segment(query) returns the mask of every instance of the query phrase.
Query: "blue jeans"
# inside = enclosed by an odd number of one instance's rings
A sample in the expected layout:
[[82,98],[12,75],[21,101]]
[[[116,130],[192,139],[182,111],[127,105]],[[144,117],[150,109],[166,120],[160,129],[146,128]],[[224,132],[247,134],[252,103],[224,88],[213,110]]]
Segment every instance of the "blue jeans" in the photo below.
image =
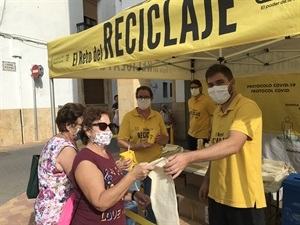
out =
[[[145,218],[155,224],[156,224],[156,219],[153,211],[152,206],[150,203],[146,208],[146,216]],[[144,188],[144,193],[148,195],[149,197],[151,193],[151,184],[152,180],[148,176],[143,180]]]
[[[125,202],[125,206],[126,210],[129,210],[137,214],[138,214],[138,204],[134,201],[127,201],[129,202]],[[126,217],[126,225],[135,225],[135,221],[132,219],[128,217]]]
[[[125,209],[127,209],[137,214],[138,214],[138,204],[134,201],[129,201],[125,202]],[[134,190],[138,191],[139,190],[141,185],[141,181],[139,180],[135,181],[130,187],[129,190]],[[126,217],[126,225],[135,225],[135,221],[132,219],[128,217]],[[127,173],[127,171],[123,171],[123,172],[124,177]]]
[[[141,184],[141,182],[143,182],[144,188],[144,193],[150,196],[151,192],[151,179],[147,176],[143,181],[139,180],[136,180],[135,183],[133,183],[129,189],[130,190],[140,190]],[[154,213],[152,209],[152,205],[150,203],[146,208],[146,214],[145,218],[155,224],[156,224],[156,219]],[[125,202],[125,208],[137,213],[138,211],[138,204],[134,201],[128,201],[130,202]],[[135,225],[135,221],[127,217],[126,218],[126,225]],[[126,174],[128,172],[126,172],[122,174]],[[133,205],[134,204],[136,205]]]

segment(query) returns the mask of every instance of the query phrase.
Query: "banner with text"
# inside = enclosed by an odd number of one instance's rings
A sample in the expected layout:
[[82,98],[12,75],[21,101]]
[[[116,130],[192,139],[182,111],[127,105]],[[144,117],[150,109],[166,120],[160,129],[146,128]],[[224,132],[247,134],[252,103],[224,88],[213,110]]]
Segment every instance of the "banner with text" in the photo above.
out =
[[289,129],[289,135],[300,135],[300,86],[300,74],[262,75],[257,76],[241,77],[234,78],[237,80],[236,87],[237,91],[245,96],[250,98],[257,102],[263,113],[263,128],[264,132],[268,132],[286,134],[286,129]]
[[84,78],[89,78],[89,71],[93,71],[93,77],[96,73],[101,79],[101,73],[98,69],[118,65],[166,58],[186,54],[239,45],[287,36],[299,34],[300,30],[299,20],[300,16],[300,0],[228,0],[224,1],[212,0],[170,0],[166,1],[158,0],[150,0],[124,11],[104,22],[82,32],[55,40],[48,43],[48,50],[50,77],[54,78],[58,77],[73,78],[72,73],[80,74]]
[[300,93],[300,74],[282,74],[278,75],[264,75],[234,78],[237,80],[236,85],[237,91],[257,102],[262,111],[263,117],[263,129],[264,133],[263,138],[263,157],[288,162],[300,173]]

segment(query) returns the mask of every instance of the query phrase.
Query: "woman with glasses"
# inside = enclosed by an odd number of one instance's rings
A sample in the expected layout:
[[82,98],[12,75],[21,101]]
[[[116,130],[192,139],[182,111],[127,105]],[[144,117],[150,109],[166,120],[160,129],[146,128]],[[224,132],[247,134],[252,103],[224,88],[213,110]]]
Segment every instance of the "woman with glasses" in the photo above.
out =
[[[130,149],[134,151],[137,162],[150,162],[160,158],[162,154],[162,147],[168,143],[169,139],[168,135],[167,130],[162,117],[160,113],[151,109],[151,103],[153,98],[153,94],[151,88],[147,86],[142,86],[136,89],[136,94],[137,104],[138,106],[131,111],[126,114],[123,119],[121,124],[118,136],[118,144],[121,148],[125,150]],[[156,223],[156,220],[152,210],[151,205],[148,205],[146,211],[146,219],[150,220],[151,222]],[[149,196],[151,192],[151,179],[148,177],[143,181],[144,185],[144,192]],[[157,132],[154,138],[154,142],[150,143],[148,139],[153,130]],[[141,185],[140,181],[136,183],[135,188],[139,189]]]
[[105,147],[110,144],[113,135],[111,131],[114,125],[110,122],[109,115],[98,107],[89,107],[83,115],[83,126],[80,135],[82,142],[85,146],[75,157],[71,173],[71,179],[74,186],[75,200],[75,205],[74,213],[71,224],[74,225],[84,225],[82,224],[95,225],[103,224],[110,225],[126,225],[125,216],[124,201],[133,199],[145,207],[150,201],[149,197],[139,192],[128,191],[128,188],[138,179],[143,179],[156,167],[147,165],[149,163],[142,163],[138,165],[123,177],[122,173],[117,166],[110,152],[107,151]]
[[76,141],[78,138],[78,133],[81,128],[83,118],[82,117],[85,108],[83,105],[74,103],[67,103],[59,110],[56,119],[57,126],[60,133],[52,137],[46,144],[43,149],[39,159],[38,171],[39,189],[39,193],[36,199],[34,207],[35,215],[35,225],[57,224],[64,205],[72,191],[72,185],[69,179],[69,174],[71,170],[73,161],[78,151]]

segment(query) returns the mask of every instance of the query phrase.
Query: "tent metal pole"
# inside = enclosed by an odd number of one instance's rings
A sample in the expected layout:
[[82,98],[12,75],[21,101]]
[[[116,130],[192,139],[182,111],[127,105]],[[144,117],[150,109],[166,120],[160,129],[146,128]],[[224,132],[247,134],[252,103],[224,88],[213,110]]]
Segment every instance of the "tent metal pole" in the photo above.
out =
[[219,51],[219,56],[217,60],[218,60],[220,64],[224,61],[223,51],[224,50],[220,48]]
[[294,56],[289,57],[282,59],[276,60],[272,62],[269,62],[270,65],[273,64],[285,61],[300,57],[300,55],[296,55]]
[[271,44],[279,42],[285,40],[285,38],[281,38],[273,40],[257,45],[253,47],[248,48],[232,54],[226,56],[226,59],[233,57],[237,55],[239,55],[246,52],[247,54],[250,51],[266,46]]
[[195,79],[194,75],[195,77],[195,68],[194,70],[195,64],[195,59],[191,59],[191,70],[190,68],[191,76],[191,80],[194,80]]
[[54,89],[54,83],[53,78],[51,78],[49,79],[50,83],[50,96],[51,110],[51,114],[52,128],[52,132],[54,136],[56,133],[55,116],[55,106]]

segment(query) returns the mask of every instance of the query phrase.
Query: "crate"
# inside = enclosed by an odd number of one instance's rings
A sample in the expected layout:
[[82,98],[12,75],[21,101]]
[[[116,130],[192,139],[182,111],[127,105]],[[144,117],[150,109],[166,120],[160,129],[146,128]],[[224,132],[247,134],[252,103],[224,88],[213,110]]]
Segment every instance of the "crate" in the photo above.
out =
[[282,225],[299,225],[300,223],[300,174],[292,173],[294,174],[291,174],[283,180],[282,184],[283,188],[283,198],[282,217]]
[[200,188],[196,186],[191,184],[187,184],[184,189],[181,189],[177,190],[177,194],[178,206],[179,215],[185,217],[201,224],[207,224],[208,222],[208,217],[207,204],[200,202],[198,195],[199,189]]

